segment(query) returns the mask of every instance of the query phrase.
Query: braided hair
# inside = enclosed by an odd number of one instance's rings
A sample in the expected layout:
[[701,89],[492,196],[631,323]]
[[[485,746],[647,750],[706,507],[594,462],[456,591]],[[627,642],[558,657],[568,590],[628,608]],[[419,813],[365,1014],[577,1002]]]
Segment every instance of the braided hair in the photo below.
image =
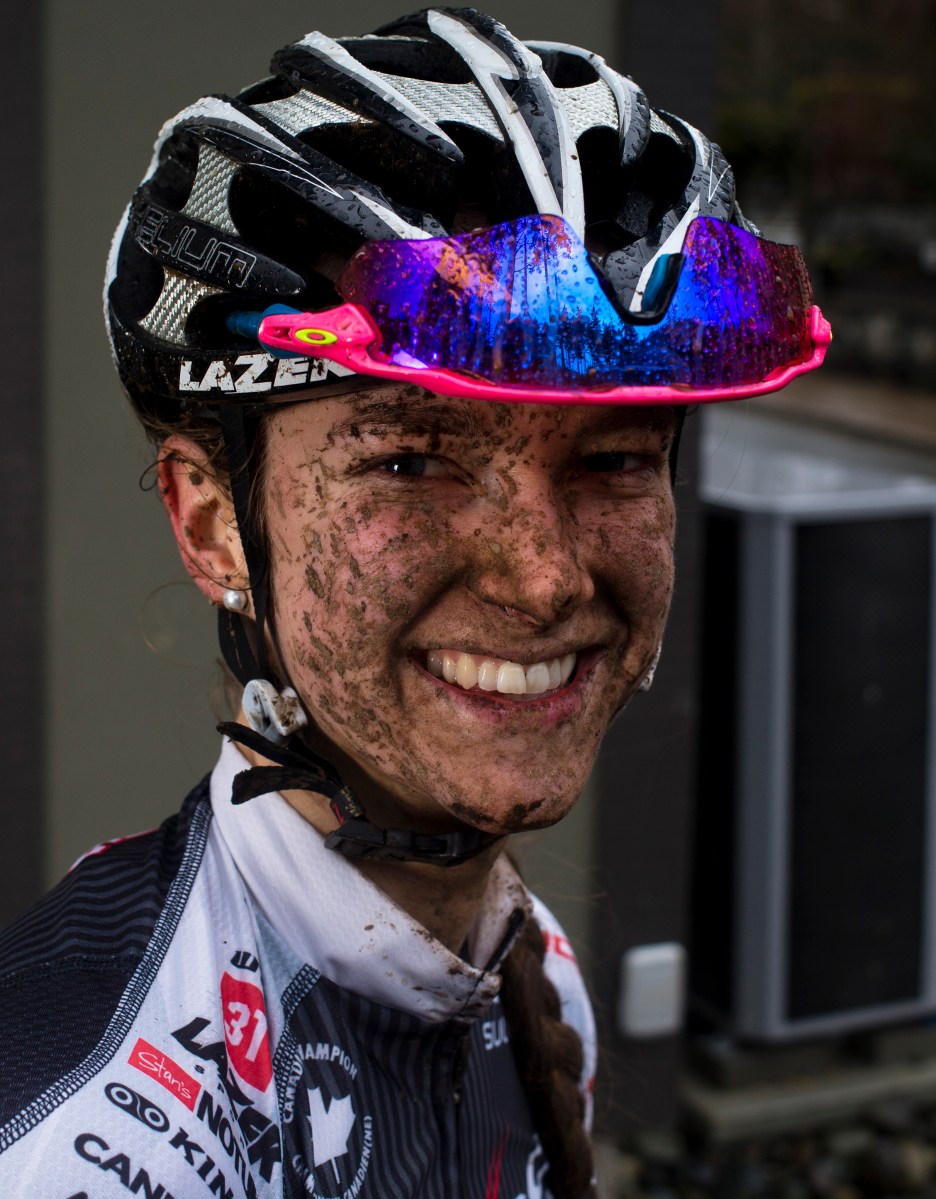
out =
[[574,1028],[562,1020],[559,995],[544,969],[545,941],[540,925],[531,916],[502,966],[503,985],[501,994],[517,1070],[531,1109],[533,1121],[549,1165],[549,1185],[555,1199],[595,1199],[591,1142],[585,1128],[585,1102],[580,1085],[584,1057],[582,1043]]

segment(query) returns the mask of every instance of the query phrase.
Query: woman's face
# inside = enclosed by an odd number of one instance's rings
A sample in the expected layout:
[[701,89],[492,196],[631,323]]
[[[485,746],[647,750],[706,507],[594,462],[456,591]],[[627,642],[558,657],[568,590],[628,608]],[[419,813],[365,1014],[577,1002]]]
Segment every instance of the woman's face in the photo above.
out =
[[584,785],[610,718],[641,684],[660,642],[672,592],[674,515],[668,461],[675,423],[671,410],[493,404],[436,397],[410,386],[292,405],[268,419],[265,481],[276,632],[284,668],[319,730],[319,743],[343,771],[376,823],[438,832],[464,822],[492,833],[550,825],[568,812]]

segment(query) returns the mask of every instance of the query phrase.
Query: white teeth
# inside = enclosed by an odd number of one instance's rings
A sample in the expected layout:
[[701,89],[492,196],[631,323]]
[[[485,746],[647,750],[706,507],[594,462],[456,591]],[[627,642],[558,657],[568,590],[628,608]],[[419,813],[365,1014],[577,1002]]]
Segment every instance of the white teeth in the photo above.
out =
[[480,666],[478,673],[478,685],[480,689],[487,691],[494,691],[498,689],[498,684],[499,666],[497,662],[489,659],[485,659]]
[[514,694],[521,695],[526,693],[526,681],[523,667],[519,664],[505,661],[499,668],[497,677],[498,691],[504,694]]
[[456,682],[464,689],[470,689],[478,683],[478,668],[472,655],[463,653],[459,658],[456,669]]
[[535,663],[525,667],[520,663],[449,650],[432,650],[427,653],[426,666],[430,674],[451,684],[456,684],[466,690],[477,688],[484,691],[512,695],[540,695],[557,689],[568,681],[575,667],[577,656],[573,653],[561,657]]
[[528,668],[526,675],[526,694],[541,694],[549,689],[549,669],[546,663],[537,663]]

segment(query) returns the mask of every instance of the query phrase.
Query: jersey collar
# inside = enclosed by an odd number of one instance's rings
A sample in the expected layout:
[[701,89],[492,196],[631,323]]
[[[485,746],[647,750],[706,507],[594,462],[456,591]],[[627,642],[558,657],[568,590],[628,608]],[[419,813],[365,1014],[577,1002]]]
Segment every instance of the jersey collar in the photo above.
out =
[[530,895],[504,854],[493,866],[479,915],[468,936],[465,959],[451,952],[343,857],[325,848],[323,836],[298,814],[279,793],[270,793],[235,808],[230,801],[234,776],[249,765],[234,743],[226,738],[211,780],[211,802],[217,829],[258,909],[294,953],[336,984],[372,1000],[436,1023],[453,1018],[471,1019],[484,1013],[500,988],[499,967],[531,909]]

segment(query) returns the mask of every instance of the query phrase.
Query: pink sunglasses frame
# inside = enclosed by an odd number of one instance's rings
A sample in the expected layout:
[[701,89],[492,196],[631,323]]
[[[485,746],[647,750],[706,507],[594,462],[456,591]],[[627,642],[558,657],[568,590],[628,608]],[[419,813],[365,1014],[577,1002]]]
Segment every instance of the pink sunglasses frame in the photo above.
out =
[[759,382],[697,389],[687,385],[631,385],[589,390],[497,385],[448,369],[394,363],[371,353],[371,347],[380,342],[382,334],[367,311],[358,304],[348,303],[320,312],[269,314],[261,320],[257,336],[263,347],[299,357],[324,357],[363,375],[417,384],[437,394],[492,401],[528,403],[666,405],[729,401],[766,394],[781,389],[797,377],[821,366],[832,338],[831,326],[814,304],[810,311],[810,333],[813,349],[809,358],[776,369]]

